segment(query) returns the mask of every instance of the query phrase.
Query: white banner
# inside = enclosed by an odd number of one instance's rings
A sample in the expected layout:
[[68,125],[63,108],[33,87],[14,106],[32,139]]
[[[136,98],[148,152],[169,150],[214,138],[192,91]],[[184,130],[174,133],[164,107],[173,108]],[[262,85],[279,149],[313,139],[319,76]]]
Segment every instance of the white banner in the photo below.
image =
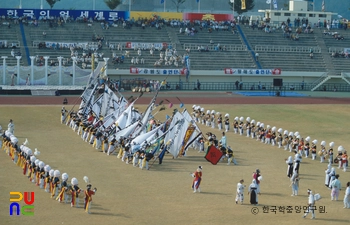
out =
[[186,68],[176,69],[160,69],[146,68],[142,68],[130,67],[130,73],[133,74],[137,74],[154,75],[185,75],[187,71],[187,69]]
[[166,43],[150,43],[134,42],[126,42],[126,43],[125,47],[129,49],[137,49],[139,48],[144,50],[146,49],[150,49],[152,48],[160,50],[164,48],[167,48],[168,44]]
[[250,69],[232,68],[225,68],[224,71],[225,74],[229,74],[246,75],[279,75],[281,74],[281,70],[280,68],[268,69]]

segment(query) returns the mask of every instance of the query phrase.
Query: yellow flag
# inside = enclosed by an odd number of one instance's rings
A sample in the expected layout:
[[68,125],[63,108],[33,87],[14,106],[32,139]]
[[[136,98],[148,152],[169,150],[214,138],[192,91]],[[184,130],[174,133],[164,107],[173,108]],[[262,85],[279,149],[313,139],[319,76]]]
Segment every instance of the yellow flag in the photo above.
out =
[[244,10],[246,9],[246,1],[245,0],[241,0],[241,9]]

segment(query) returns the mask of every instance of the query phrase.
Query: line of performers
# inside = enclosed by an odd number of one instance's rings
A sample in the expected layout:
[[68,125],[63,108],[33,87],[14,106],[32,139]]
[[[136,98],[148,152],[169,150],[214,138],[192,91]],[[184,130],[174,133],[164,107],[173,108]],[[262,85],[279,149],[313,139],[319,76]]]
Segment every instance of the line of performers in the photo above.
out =
[[[312,141],[309,136],[304,139],[298,132],[289,132],[280,128],[272,127],[261,122],[257,122],[249,117],[245,118],[243,117],[235,117],[232,125],[234,134],[246,135],[246,136],[266,144],[270,144],[291,152],[297,152],[301,155],[299,156],[307,158],[311,156],[312,160],[316,160],[318,155],[322,164],[326,159],[330,163],[338,163],[339,167],[345,172],[348,166],[349,157],[343,147],[339,145],[338,154],[334,157],[333,149],[334,147],[334,142],[329,143],[329,149],[326,149],[326,142],[322,141],[319,151],[317,148],[317,140]],[[193,109],[192,115],[197,123],[201,123],[204,125],[221,130],[224,128],[226,132],[230,131],[230,127],[229,114],[225,113],[224,119],[221,113],[214,110],[208,110],[204,113],[204,108],[193,104],[192,110]]]
[[90,211],[92,200],[92,195],[94,195],[97,190],[96,188],[92,189],[88,179],[84,179],[87,185],[85,190],[80,189],[77,177],[72,177],[70,184],[68,180],[69,177],[67,173],[61,174],[59,170],[55,170],[37,158],[41,154],[36,148],[34,153],[28,146],[28,141],[26,140],[23,144],[19,145],[18,140],[13,134],[6,130],[3,134],[1,131],[1,136],[0,145],[2,149],[11,159],[16,165],[22,169],[24,175],[35,185],[49,193],[51,198],[61,203],[66,203],[70,202],[71,207],[79,207],[79,201],[83,192],[84,196],[84,208],[87,213],[90,213]]
[[[139,167],[140,169],[144,169],[149,170],[150,166],[149,164],[151,160],[156,158],[155,154],[151,151],[146,151],[151,145],[146,141],[140,144],[133,143],[131,138],[120,136],[122,137],[116,138],[115,134],[110,140],[108,137],[110,132],[109,128],[101,132],[99,128],[102,124],[102,118],[96,122],[95,117],[92,112],[88,114],[86,120],[83,115],[72,111],[68,117],[65,123],[68,126],[75,132],[80,135],[82,139],[92,145],[93,148],[109,155],[116,154],[119,159],[127,164],[131,164],[135,167]],[[151,124],[153,129],[160,125],[159,121],[153,120]]]

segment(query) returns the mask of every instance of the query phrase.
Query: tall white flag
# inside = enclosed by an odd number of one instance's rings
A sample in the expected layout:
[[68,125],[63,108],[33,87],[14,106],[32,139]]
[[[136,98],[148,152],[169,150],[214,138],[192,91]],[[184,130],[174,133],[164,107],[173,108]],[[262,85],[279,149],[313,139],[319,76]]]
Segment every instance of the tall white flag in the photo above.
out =
[[277,4],[277,0],[273,0],[273,5],[275,10],[279,9],[278,8]]

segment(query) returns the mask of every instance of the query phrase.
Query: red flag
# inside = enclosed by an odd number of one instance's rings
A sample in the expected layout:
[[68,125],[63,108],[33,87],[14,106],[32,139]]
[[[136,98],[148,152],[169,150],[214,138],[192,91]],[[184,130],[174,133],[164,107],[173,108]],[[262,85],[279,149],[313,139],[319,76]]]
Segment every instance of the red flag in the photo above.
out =
[[210,146],[208,150],[206,156],[205,154],[205,159],[210,162],[214,165],[216,165],[219,161],[223,155],[223,153],[213,145],[211,146]]

